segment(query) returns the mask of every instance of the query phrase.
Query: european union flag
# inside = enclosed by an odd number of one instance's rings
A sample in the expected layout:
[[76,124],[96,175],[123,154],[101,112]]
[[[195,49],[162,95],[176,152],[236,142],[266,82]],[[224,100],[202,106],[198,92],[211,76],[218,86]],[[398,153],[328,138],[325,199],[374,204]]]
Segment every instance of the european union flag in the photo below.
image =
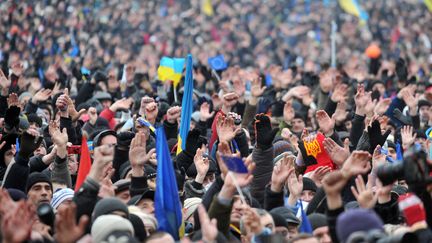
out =
[[248,173],[248,169],[247,168],[244,164],[243,160],[239,157],[233,156],[222,156],[222,158],[227,167],[229,171],[232,171],[238,173]]
[[224,56],[222,55],[219,55],[212,57],[208,59],[208,62],[211,68],[217,71],[223,70],[227,68],[228,66],[224,59]]
[[181,120],[178,137],[177,154],[178,154],[185,149],[185,144],[190,127],[191,116],[193,111],[193,63],[192,56],[189,54],[186,61],[186,71],[184,83],[184,92],[182,100]]
[[299,228],[299,232],[303,233],[307,233],[312,234],[312,227],[306,214],[303,208],[303,204],[300,200],[301,219],[301,224]]
[[157,170],[156,184],[155,201],[155,215],[159,225],[158,230],[166,232],[172,235],[175,240],[179,240],[181,235],[184,233],[180,232],[182,224],[182,218],[181,205],[174,170],[173,163],[171,159],[165,135],[164,129],[162,126],[156,129],[156,154],[158,163]]

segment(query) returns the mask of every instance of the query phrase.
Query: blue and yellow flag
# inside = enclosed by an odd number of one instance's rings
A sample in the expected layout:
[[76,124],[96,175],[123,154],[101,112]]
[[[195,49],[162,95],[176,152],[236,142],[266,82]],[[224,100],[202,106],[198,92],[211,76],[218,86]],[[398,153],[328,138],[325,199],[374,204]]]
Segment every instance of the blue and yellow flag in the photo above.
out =
[[214,15],[213,5],[212,4],[211,0],[201,0],[201,10],[205,15],[210,16],[210,17]]
[[193,107],[193,68],[192,57],[190,53],[187,57],[186,66],[186,71],[184,85],[184,91],[182,101],[181,120],[179,133],[178,137],[177,154],[178,154],[185,149],[185,142],[190,128],[190,124]]
[[175,240],[179,240],[184,234],[184,227],[183,227],[181,206],[173,163],[171,159],[165,135],[164,129],[162,126],[156,129],[156,157],[158,162],[156,182],[155,201],[155,215],[158,222],[158,230],[166,232],[172,235]]
[[346,12],[350,14],[358,17],[363,21],[367,21],[369,17],[367,12],[363,10],[357,1],[358,0],[340,0],[338,1],[341,8]]
[[185,60],[184,58],[175,58],[165,57],[165,56],[160,60],[160,64],[158,70],[158,79],[162,81],[166,81],[168,80],[173,81],[175,88],[178,84],[182,76],[183,69]]

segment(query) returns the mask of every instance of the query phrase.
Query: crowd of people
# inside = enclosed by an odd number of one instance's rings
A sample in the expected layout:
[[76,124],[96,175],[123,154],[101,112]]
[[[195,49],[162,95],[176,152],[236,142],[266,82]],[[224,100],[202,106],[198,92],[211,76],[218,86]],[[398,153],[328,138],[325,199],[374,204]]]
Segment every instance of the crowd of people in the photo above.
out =
[[[3,1],[0,5],[0,190],[1,240],[8,243],[23,242],[282,242],[298,243],[393,242],[432,242],[432,75],[432,13],[418,0],[362,1],[361,7],[369,14],[366,21],[345,13],[337,1],[255,0],[165,1],[77,1],[48,0],[44,1]],[[182,223],[178,235],[164,229],[156,211],[158,167],[162,162],[158,153],[155,127],[163,129],[174,169],[178,193],[162,200],[170,201],[178,197],[181,202]],[[157,69],[162,56],[185,57],[190,52],[193,57],[193,110],[188,136],[178,145],[186,78],[184,74],[178,86],[169,81],[159,81]],[[223,70],[213,70],[207,58],[222,54],[229,66]],[[88,149],[92,157],[88,174],[81,174],[86,154]],[[333,37],[336,45],[335,66],[330,65]],[[333,20],[338,29],[331,38]],[[373,46],[376,56],[364,51]]]

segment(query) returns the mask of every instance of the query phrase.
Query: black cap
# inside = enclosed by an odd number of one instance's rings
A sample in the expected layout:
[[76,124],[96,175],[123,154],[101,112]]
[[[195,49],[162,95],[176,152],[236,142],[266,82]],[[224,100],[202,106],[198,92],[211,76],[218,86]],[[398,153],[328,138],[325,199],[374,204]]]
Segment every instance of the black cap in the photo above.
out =
[[49,184],[52,191],[52,183],[49,177],[46,175],[42,173],[38,172],[34,172],[30,174],[27,180],[26,189],[27,194],[28,192],[34,184],[41,182],[45,182]]
[[146,189],[142,194],[134,196],[129,200],[128,205],[137,205],[141,200],[146,199],[150,199],[154,201],[155,193],[155,191],[148,189]]
[[108,76],[103,72],[99,70],[95,72],[93,76],[93,79],[97,82],[101,82],[99,81],[106,82],[108,80]]
[[277,207],[272,209],[270,212],[271,213],[277,214],[281,216],[285,219],[288,224],[292,224],[299,225],[300,223],[300,221],[294,214],[291,210],[285,207],[281,206],[282,207]]
[[116,137],[117,137],[117,133],[115,131],[111,130],[105,130],[103,131],[102,131],[94,137],[93,142],[93,146],[94,148],[100,146],[101,144],[102,139],[106,136],[111,135],[115,136]]
[[306,190],[310,190],[314,192],[316,192],[317,188],[317,187],[313,180],[309,178],[305,177],[303,177],[303,191]]
[[312,230],[314,230],[321,227],[328,226],[327,218],[326,215],[318,213],[313,213],[307,216],[311,224]]

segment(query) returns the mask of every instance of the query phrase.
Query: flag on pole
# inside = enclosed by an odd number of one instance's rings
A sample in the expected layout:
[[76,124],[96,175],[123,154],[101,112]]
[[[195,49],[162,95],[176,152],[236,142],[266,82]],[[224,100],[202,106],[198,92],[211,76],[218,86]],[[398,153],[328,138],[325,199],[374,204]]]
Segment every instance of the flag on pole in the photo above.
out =
[[178,83],[179,83],[182,76],[183,69],[185,60],[184,58],[175,58],[165,57],[165,56],[160,60],[160,64],[158,70],[157,69],[158,75],[158,79],[162,81],[166,81],[168,80],[173,81],[174,86],[177,87]]
[[228,64],[225,62],[224,57],[223,55],[219,55],[212,57],[208,58],[208,62],[211,68],[217,71],[224,70],[228,67]]
[[81,155],[80,159],[79,166],[76,183],[75,188],[75,192],[77,192],[86,178],[90,171],[91,167],[91,160],[89,150],[85,136],[82,136],[81,151]]
[[300,201],[300,205],[301,215],[301,224],[299,228],[299,232],[303,233],[307,233],[312,234],[312,227],[306,214],[304,210],[302,201]]
[[357,0],[339,0],[339,4],[342,9],[346,12],[350,14],[358,17],[363,21],[367,21],[369,17],[367,12],[362,9]]
[[168,147],[165,135],[164,129],[162,126],[156,129],[156,155],[158,163],[156,181],[155,202],[155,215],[158,222],[158,230],[166,232],[172,235],[175,240],[179,240],[184,234],[184,227],[183,227],[181,206],[173,164]]
[[192,55],[188,53],[186,64],[186,71],[184,85],[184,91],[182,101],[181,120],[180,124],[180,128],[178,137],[177,154],[178,154],[185,149],[185,143],[182,142],[187,140],[186,139],[190,128],[190,124],[193,107],[193,99],[192,101],[193,93],[193,72]]
[[201,3],[201,10],[205,15],[210,16],[210,17],[214,15],[214,12],[211,0],[202,0]]

